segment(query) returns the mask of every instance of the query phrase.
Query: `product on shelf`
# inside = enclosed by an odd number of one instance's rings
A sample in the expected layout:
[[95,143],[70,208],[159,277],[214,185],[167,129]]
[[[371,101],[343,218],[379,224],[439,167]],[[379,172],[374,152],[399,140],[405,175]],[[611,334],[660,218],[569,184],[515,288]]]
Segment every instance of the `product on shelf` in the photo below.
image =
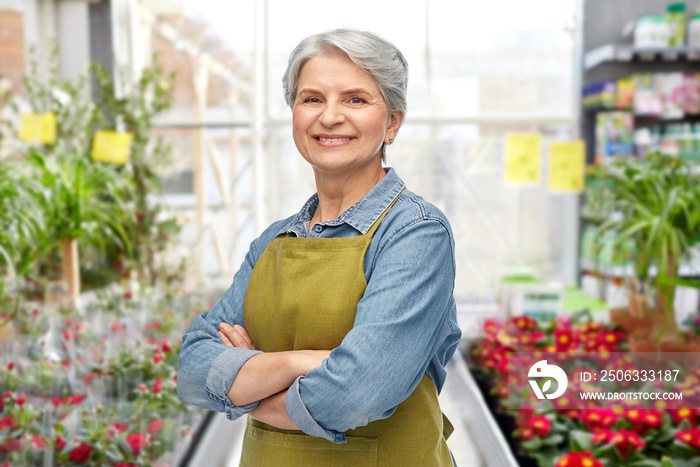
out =
[[667,19],[669,30],[669,38],[668,45],[672,47],[679,47],[685,44],[686,11],[686,7],[685,3],[674,3],[667,6]]
[[657,94],[654,85],[653,75],[650,73],[638,73],[633,76],[635,86],[633,104],[634,114],[641,116],[660,116],[663,111],[663,104],[660,98]]
[[634,46],[644,48],[655,48],[667,46],[669,42],[670,28],[666,16],[660,15],[648,15],[639,19],[636,24],[634,34]]
[[583,90],[583,106],[586,108],[605,108],[612,109],[616,108],[616,101],[618,93],[617,89],[617,84],[615,81],[605,80],[584,85]]
[[694,13],[688,25],[688,47],[700,47],[700,13]]
[[617,95],[615,100],[616,102],[615,108],[622,110],[628,110],[632,109],[633,102],[634,98],[635,84],[633,79],[621,79],[617,81]]
[[611,112],[601,112],[596,115],[596,126],[595,130],[596,136],[596,162],[604,162],[614,156],[621,155],[630,155],[634,154],[633,134],[634,130],[634,120],[631,112],[625,111],[613,111]]
[[660,117],[666,119],[676,119],[684,117],[683,104],[684,88],[683,73],[677,72],[672,73],[653,73],[653,86],[656,94],[661,103],[661,113]]
[[700,74],[689,72],[684,74],[684,90],[682,98],[683,104],[683,109],[685,114],[700,114]]

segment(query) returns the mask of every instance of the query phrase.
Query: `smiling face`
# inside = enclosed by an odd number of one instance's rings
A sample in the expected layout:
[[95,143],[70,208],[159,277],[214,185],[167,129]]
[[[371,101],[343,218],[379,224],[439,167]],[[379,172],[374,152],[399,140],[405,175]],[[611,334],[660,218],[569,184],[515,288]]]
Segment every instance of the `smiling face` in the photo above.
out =
[[360,68],[343,53],[339,52],[329,56],[316,56],[308,60],[301,69],[297,87],[297,94],[293,109],[293,137],[298,150],[317,172],[336,175],[361,173],[381,169],[381,145],[396,137],[403,115],[398,111],[390,113],[379,89],[371,74]]

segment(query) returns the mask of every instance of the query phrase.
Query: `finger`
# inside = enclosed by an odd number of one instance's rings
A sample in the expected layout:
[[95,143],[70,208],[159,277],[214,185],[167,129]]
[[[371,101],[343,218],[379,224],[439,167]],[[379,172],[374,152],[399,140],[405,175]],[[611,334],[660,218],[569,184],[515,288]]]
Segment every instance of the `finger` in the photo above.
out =
[[218,331],[218,335],[219,335],[222,341],[225,345],[230,347],[234,347],[234,346],[230,341],[227,336],[220,331]]
[[251,349],[256,349],[254,344],[250,336],[246,330],[245,329],[245,328],[239,325],[235,325],[234,328],[241,336],[247,343]]
[[246,340],[231,326],[226,323],[220,323],[220,330],[229,340],[234,347],[237,347],[250,349],[250,347]]

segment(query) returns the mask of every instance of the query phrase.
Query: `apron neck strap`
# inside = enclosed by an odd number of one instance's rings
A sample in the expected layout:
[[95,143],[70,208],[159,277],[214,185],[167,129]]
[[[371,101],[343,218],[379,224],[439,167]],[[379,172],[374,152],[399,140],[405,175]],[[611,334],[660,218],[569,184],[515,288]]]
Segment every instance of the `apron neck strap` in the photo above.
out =
[[388,212],[398,199],[401,194],[405,189],[405,185],[401,190],[396,196],[390,204],[383,212],[380,216],[372,225],[368,231],[366,235],[367,235],[371,238],[374,234],[379,225]]

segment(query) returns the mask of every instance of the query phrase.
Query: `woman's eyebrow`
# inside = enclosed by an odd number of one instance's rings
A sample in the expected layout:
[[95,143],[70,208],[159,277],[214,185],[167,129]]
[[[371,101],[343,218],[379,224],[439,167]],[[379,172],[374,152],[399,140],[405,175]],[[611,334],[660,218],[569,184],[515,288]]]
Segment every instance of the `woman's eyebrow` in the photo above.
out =
[[370,92],[365,89],[361,87],[356,87],[358,88],[353,88],[345,90],[342,91],[342,94],[370,94]]

